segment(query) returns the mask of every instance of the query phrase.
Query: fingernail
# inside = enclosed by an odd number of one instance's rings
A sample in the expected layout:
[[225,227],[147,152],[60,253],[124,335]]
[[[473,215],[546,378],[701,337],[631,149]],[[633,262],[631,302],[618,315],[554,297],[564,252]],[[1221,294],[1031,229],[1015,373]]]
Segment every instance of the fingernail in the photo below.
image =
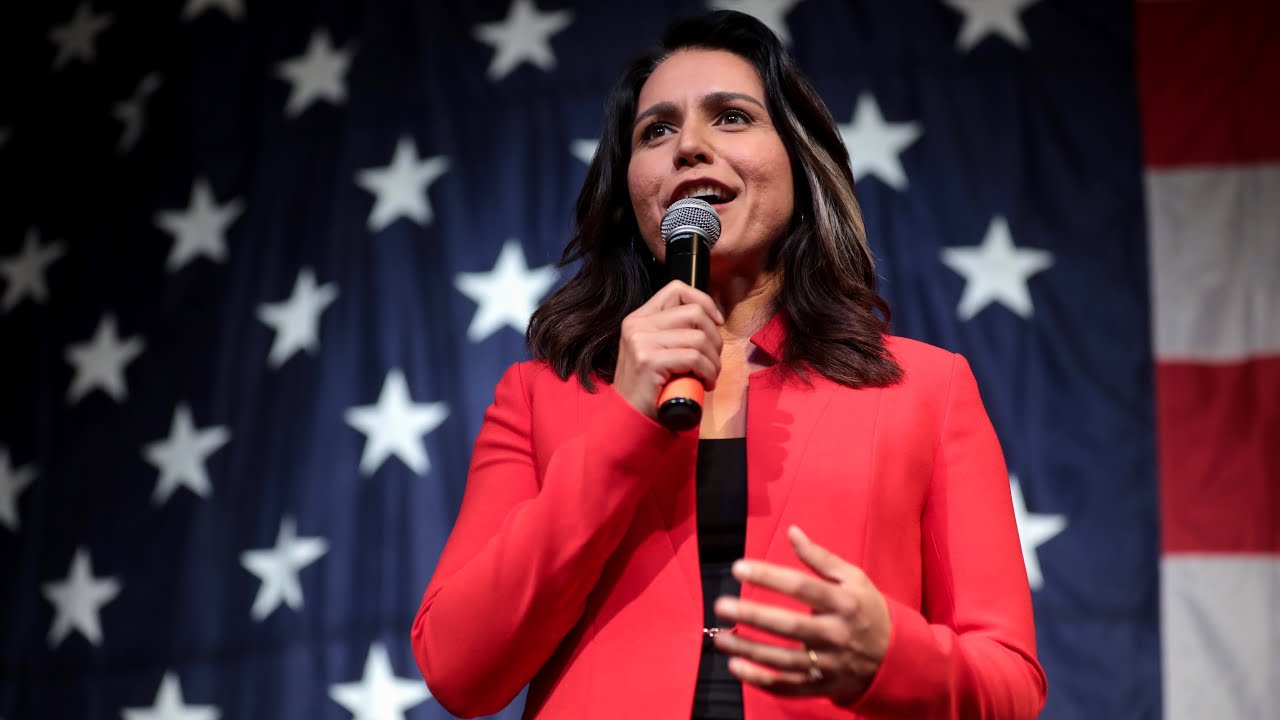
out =
[[734,576],[740,580],[749,578],[754,569],[751,563],[745,560],[738,560],[733,563],[731,570]]
[[789,528],[789,532],[791,533],[793,541],[802,542],[809,542],[809,538],[807,536],[797,525],[791,525]]

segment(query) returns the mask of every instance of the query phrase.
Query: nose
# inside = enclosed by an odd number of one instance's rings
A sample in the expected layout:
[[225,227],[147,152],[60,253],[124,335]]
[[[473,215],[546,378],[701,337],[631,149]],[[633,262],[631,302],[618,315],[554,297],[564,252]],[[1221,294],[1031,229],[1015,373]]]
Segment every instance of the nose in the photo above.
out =
[[687,123],[681,130],[676,143],[674,161],[676,168],[687,167],[712,162],[714,153],[707,136],[706,129],[696,123]]

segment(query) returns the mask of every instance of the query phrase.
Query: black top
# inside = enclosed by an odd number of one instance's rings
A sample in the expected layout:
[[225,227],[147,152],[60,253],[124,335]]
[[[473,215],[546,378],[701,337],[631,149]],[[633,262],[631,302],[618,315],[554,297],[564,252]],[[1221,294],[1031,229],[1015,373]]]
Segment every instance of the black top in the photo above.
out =
[[[744,555],[747,508],[746,438],[699,440],[696,475],[697,499],[697,529],[704,608],[704,628],[716,627],[722,623],[713,612],[715,599],[722,595],[738,596],[740,585],[731,575],[731,564]],[[704,635],[692,715],[693,720],[742,719],[743,715],[741,683],[728,671],[728,657],[716,650],[712,641]]]

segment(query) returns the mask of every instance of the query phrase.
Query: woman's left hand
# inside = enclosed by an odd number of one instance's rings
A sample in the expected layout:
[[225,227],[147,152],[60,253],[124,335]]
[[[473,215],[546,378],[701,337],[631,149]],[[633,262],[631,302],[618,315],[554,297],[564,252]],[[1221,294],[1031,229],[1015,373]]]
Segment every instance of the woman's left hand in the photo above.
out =
[[788,529],[788,536],[799,558],[819,576],[756,560],[740,560],[734,564],[733,574],[741,583],[750,583],[790,596],[811,607],[810,614],[730,597],[720,597],[715,604],[716,615],[741,627],[746,625],[804,644],[800,649],[745,639],[736,633],[719,633],[714,640],[718,650],[730,655],[729,670],[741,680],[781,696],[827,696],[844,705],[855,700],[866,690],[887,651],[890,635],[890,616],[885,598],[862,570],[809,540],[797,526]]

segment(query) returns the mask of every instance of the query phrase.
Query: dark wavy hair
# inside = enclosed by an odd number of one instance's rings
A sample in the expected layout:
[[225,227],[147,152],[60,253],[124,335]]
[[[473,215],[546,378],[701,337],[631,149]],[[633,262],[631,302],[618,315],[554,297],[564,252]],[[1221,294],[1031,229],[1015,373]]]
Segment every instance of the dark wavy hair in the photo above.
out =
[[766,269],[778,272],[779,288],[775,303],[789,332],[779,362],[804,380],[809,369],[840,384],[855,387],[891,385],[901,379],[901,370],[885,345],[890,309],[875,290],[876,276],[846,151],[837,127],[824,102],[773,33],[757,19],[734,11],[717,11],[671,24],[658,47],[630,64],[609,94],[600,142],[576,204],[576,228],[558,264],[560,268],[581,260],[580,270],[532,315],[526,340],[533,357],[548,362],[563,380],[576,373],[584,387],[593,391],[592,375],[611,383],[616,364],[622,319],[643,304],[666,278],[640,237],[627,182],[633,123],[642,86],[662,61],[681,49],[708,49],[729,51],[750,62],[762,79],[768,111],[789,156],[795,185],[796,212],[788,229],[771,248]]

